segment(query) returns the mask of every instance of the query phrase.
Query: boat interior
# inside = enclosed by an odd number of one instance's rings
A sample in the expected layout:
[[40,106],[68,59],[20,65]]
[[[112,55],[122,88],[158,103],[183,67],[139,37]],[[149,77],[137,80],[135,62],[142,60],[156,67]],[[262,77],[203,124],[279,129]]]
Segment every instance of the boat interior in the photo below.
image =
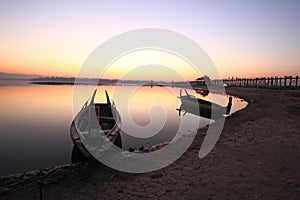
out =
[[110,105],[106,104],[95,104],[95,109],[97,118],[100,125],[103,130],[112,129],[115,123],[116,123],[112,113],[112,109]]
[[[116,122],[114,118],[112,113],[112,109],[110,105],[98,103],[93,106],[90,106],[89,109],[85,109],[83,115],[83,116],[79,122],[78,127],[80,131],[87,131],[93,126],[97,127],[98,126],[94,124],[97,123],[98,123],[103,131],[112,129]],[[92,110],[90,109],[95,109],[95,112],[88,112]]]

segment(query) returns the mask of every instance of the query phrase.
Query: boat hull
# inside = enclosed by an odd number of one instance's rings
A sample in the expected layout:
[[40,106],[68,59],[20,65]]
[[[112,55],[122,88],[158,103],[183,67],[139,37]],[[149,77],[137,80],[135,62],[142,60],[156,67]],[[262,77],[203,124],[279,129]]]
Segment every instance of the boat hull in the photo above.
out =
[[180,107],[181,107],[181,109],[192,114],[207,118],[212,118],[212,113],[214,116],[215,117],[220,117],[227,113],[226,108],[227,110],[227,108],[210,102],[205,100],[201,99],[192,98],[188,96],[181,96],[180,98],[182,103]]
[[[113,144],[117,145],[121,147],[120,137],[121,123],[121,118],[119,113],[114,105],[108,104],[95,104],[84,107],[77,115],[72,122],[70,128],[70,132],[71,138],[74,144],[83,155],[91,161],[95,161],[102,155],[104,151],[108,150]],[[96,109],[92,112],[90,111]]]

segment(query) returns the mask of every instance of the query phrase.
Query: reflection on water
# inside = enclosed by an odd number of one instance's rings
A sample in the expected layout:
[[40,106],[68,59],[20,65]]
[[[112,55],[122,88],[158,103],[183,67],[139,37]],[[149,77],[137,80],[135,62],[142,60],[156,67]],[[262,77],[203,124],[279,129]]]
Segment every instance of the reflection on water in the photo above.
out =
[[[21,86],[10,86],[0,87],[0,97],[1,101],[0,110],[0,154],[1,158],[0,175],[4,175],[63,164],[70,163],[72,158],[76,160],[70,135],[69,130],[73,117],[72,108],[73,86],[66,86],[25,85]],[[104,90],[106,89],[116,105],[122,119],[122,145],[124,149],[132,148],[137,149],[147,145],[152,145],[172,139],[178,131],[182,132],[194,130],[209,124],[211,120],[188,113],[184,116],[178,116],[178,112],[176,108],[180,107],[181,103],[178,97],[180,89],[176,88],[158,87],[142,87],[135,90],[133,86],[124,86],[120,87],[108,86],[99,86],[95,102],[105,102]],[[228,98],[218,94],[209,93],[204,97],[194,91],[188,91],[198,98],[203,98],[207,100],[216,102],[221,105],[225,106]],[[233,112],[244,107],[246,103],[237,98],[234,98],[232,109]],[[199,127],[192,126],[190,122],[195,120],[199,120]],[[144,131],[146,127],[153,131]],[[184,126],[179,125],[183,120]],[[133,94],[129,99],[128,94]],[[90,94],[86,94],[87,99]],[[132,126],[133,122],[136,126]]]
[[55,165],[64,164],[69,162],[72,145],[69,135],[69,128],[72,117],[72,88],[61,86],[35,86],[27,85],[25,86],[14,86],[0,87],[0,97],[1,101],[0,110],[0,154],[1,160],[0,171],[0,175],[9,174],[29,170],[47,167]]
[[[176,97],[176,93],[171,88],[159,87],[141,87],[134,91],[131,97],[126,96],[126,94],[130,94],[134,87],[130,87],[122,88],[122,87],[115,90],[112,97],[121,115],[122,121],[122,137],[124,150],[131,148],[138,149],[147,145],[152,145],[172,139],[176,133],[179,127],[180,119],[177,115],[175,109],[181,101]],[[124,103],[126,99],[129,99],[128,108]]]

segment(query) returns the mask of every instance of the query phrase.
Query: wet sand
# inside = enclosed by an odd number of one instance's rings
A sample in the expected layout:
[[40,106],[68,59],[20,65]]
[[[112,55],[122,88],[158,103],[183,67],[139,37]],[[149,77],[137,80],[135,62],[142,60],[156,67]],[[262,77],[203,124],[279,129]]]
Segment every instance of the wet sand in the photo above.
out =
[[53,168],[7,177],[0,178],[0,199],[40,199],[40,195],[44,199],[299,199],[300,191],[300,90],[282,90],[247,88],[227,88],[228,93],[246,100],[250,103],[247,108],[234,114],[227,118],[221,136],[213,150],[203,159],[198,159],[198,153],[204,137],[205,129],[200,130],[188,151],[177,161],[165,168],[154,172],[142,174],[132,174],[120,172],[108,168],[99,164],[78,164]]

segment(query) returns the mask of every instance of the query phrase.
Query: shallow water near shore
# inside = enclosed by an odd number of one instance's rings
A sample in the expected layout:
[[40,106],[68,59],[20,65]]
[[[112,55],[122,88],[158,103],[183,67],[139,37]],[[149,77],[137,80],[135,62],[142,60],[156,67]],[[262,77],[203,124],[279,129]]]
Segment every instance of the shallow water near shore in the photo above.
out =
[[[1,104],[0,109],[0,153],[1,159],[0,172],[0,176],[26,171],[70,163],[73,145],[70,136],[69,130],[73,117],[73,86],[37,85],[21,85],[0,87]],[[179,116],[176,108],[180,108],[179,88],[163,87],[139,87],[134,93],[127,106],[124,102],[122,95],[127,94],[132,91],[134,86],[121,86],[117,88],[113,86],[99,86],[95,102],[105,102],[105,91],[106,89],[121,115],[123,132],[121,136],[124,149],[133,148],[139,148],[145,145],[154,145],[172,139],[178,130],[178,127],[181,120],[190,121],[195,119],[199,121],[199,127],[190,127],[186,126],[186,131],[194,131],[199,128],[203,127],[212,122],[210,119],[203,118],[189,113]],[[198,98],[209,100],[213,99],[216,103],[226,106],[228,97],[221,94],[210,93],[205,97],[193,91],[188,90],[189,93],[194,95]],[[147,132],[142,132],[137,130],[131,126],[132,122],[141,127],[152,125],[159,128],[155,135],[151,135]],[[234,98],[231,113],[244,108],[248,103],[238,98]],[[128,112],[131,118],[128,117]]]

